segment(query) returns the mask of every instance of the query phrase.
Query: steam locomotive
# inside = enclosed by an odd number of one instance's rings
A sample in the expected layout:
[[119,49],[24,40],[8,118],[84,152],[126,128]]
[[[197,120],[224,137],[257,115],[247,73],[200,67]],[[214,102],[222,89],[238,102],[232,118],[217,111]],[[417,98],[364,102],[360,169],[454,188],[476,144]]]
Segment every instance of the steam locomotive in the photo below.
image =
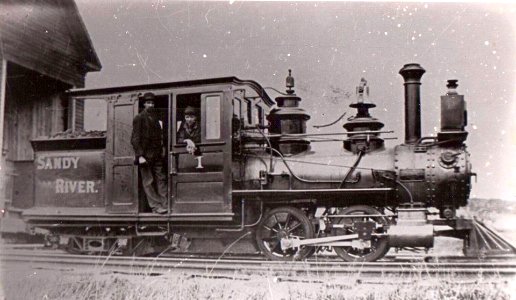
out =
[[[382,137],[384,124],[369,113],[376,106],[368,100],[368,85],[364,79],[357,88],[356,100],[349,106],[357,112],[344,123],[344,130],[334,133],[307,133],[306,124],[311,117],[299,104],[302,99],[294,91],[294,79],[290,73],[286,80],[287,91],[273,100],[257,82],[232,77],[121,87],[69,91],[68,98],[78,107],[91,100],[100,101],[107,107],[107,130],[96,135],[76,135],[33,140],[35,188],[34,206],[23,211],[23,219],[33,228],[48,229],[50,242],[63,244],[74,253],[110,252],[139,255],[164,250],[191,252],[224,252],[242,247],[276,260],[304,259],[319,251],[333,251],[345,261],[373,261],[382,258],[390,248],[432,248],[435,236],[447,236],[464,239],[466,252],[474,241],[472,221],[456,217],[456,210],[467,204],[473,175],[469,154],[465,146],[467,118],[464,96],[457,93],[457,80],[448,80],[447,91],[441,98],[441,131],[434,137],[421,137],[420,81],[425,71],[420,64],[407,64],[399,71],[405,82],[405,141],[393,148],[387,148]],[[151,213],[139,186],[138,167],[133,164],[134,154],[130,142],[133,118],[142,107],[141,96],[148,92],[155,94],[167,137],[168,213],[161,215]],[[190,154],[176,136],[187,105],[199,108],[202,136],[198,154]],[[314,142],[325,143],[332,148],[331,154],[311,151]]]

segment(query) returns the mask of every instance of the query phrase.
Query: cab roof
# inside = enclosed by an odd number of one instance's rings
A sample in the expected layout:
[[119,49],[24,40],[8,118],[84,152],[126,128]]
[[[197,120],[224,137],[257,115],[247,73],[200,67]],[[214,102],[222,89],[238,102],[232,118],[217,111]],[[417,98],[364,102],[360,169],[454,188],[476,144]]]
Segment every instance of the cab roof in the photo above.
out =
[[101,88],[91,89],[78,89],[70,90],[66,93],[73,97],[78,97],[97,96],[136,91],[145,91],[161,89],[167,89],[199,86],[221,84],[246,85],[255,91],[263,100],[267,105],[271,106],[275,104],[275,103],[269,96],[261,85],[254,81],[250,80],[242,80],[235,77],[219,77],[221,78],[216,78],[193,80],[174,82],[169,82],[148,84]]

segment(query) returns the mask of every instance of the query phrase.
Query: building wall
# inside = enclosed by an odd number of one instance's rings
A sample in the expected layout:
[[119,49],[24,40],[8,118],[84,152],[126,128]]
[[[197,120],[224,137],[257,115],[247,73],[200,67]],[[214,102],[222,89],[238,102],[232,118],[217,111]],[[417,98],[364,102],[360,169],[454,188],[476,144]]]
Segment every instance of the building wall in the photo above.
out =
[[71,87],[71,86],[16,65],[12,63],[8,63],[7,70],[7,77],[4,126],[6,127],[4,141],[3,151],[9,161],[22,161],[33,160],[33,152],[31,144],[31,140],[37,138],[48,137],[58,132],[65,131],[67,107],[62,98],[62,93]]
[[0,64],[5,68],[0,68],[0,209],[7,208],[7,214],[0,217],[0,232],[19,232],[25,229],[20,217],[21,208],[32,207],[34,198],[33,185],[33,163],[34,155],[30,140],[50,136],[66,129],[68,117],[68,105],[62,96],[65,91],[73,87],[83,87],[86,73],[90,71],[99,71],[101,67],[79,13],[73,0],[0,0]]

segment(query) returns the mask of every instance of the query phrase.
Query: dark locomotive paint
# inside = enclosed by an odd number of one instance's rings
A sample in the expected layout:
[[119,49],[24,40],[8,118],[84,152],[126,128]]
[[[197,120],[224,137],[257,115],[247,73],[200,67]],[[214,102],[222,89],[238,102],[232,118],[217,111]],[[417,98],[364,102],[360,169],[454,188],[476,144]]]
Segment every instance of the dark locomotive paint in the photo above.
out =
[[62,152],[58,151],[48,152],[36,152],[36,158],[34,162],[35,184],[35,206],[66,207],[104,207],[104,174],[103,170],[104,152],[100,150],[77,150]]

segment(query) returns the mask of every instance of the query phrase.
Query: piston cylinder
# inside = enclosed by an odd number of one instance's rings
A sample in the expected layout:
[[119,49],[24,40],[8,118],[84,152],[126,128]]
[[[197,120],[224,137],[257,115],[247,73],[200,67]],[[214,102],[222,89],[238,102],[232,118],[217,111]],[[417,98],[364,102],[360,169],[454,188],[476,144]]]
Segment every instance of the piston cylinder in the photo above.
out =
[[396,225],[390,227],[388,231],[389,241],[389,246],[401,248],[402,247],[422,247],[429,248],[433,247],[434,242],[434,238],[433,225]]
[[397,224],[390,227],[387,231],[389,238],[389,247],[422,247],[429,248],[433,247],[434,239],[433,225],[427,223],[427,212],[425,208],[418,208],[410,207],[408,208],[400,208],[397,210],[398,216]]

